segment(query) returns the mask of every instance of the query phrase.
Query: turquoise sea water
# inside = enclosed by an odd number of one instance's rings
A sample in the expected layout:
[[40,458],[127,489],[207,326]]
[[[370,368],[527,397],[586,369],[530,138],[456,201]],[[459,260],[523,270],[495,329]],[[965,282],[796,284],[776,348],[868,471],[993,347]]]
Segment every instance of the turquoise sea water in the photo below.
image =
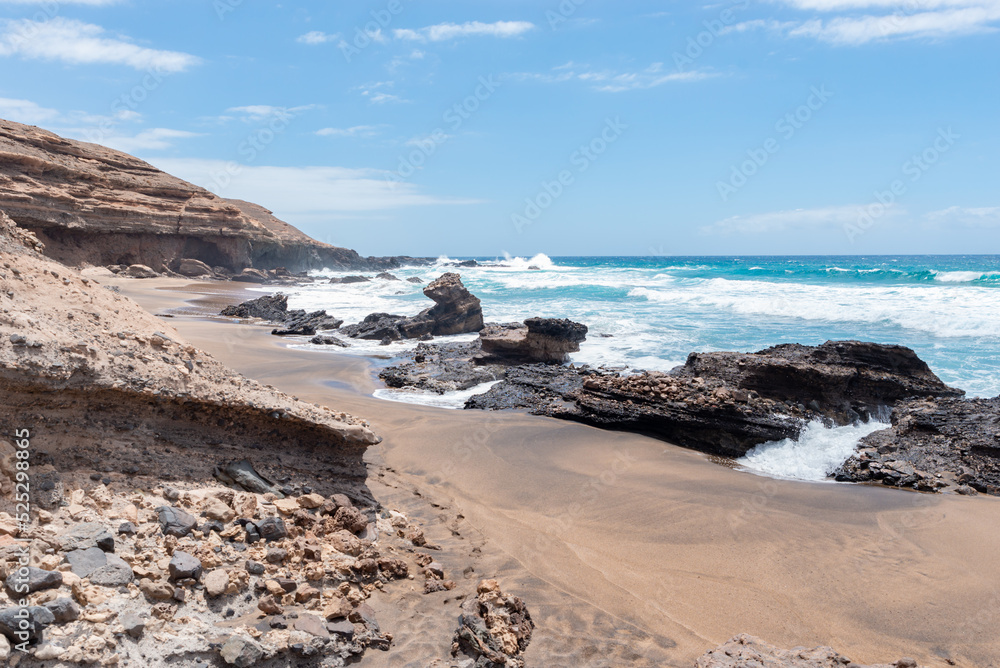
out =
[[[830,339],[856,339],[906,345],[916,350],[946,382],[967,390],[972,397],[1000,395],[1000,256],[772,257],[539,257],[529,258],[477,258],[483,267],[452,269],[443,259],[435,266],[394,270],[396,276],[432,279],[444,271],[458,271],[469,289],[482,299],[487,321],[513,321],[536,315],[570,318],[590,325],[591,333],[574,362],[641,369],[668,369],[683,362],[689,352],[711,350],[750,351],[785,342],[817,344]],[[390,280],[357,285],[316,284],[288,290],[291,307],[324,308],[351,323],[374,311],[413,314],[430,304],[418,285]],[[353,348],[353,355],[388,351],[362,346]],[[344,275],[324,270],[316,276]]]

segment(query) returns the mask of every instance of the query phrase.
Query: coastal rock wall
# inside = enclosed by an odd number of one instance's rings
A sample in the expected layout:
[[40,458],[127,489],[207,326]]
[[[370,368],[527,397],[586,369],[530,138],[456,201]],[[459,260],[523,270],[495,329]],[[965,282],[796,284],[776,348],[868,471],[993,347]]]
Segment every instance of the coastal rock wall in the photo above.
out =
[[[63,266],[45,258],[22,242],[32,240],[0,213],[0,428],[6,433],[28,428],[37,435],[33,443],[57,470],[69,470],[84,463],[151,475],[210,475],[215,459],[230,449],[262,450],[276,456],[290,448],[313,451],[344,475],[364,478],[363,451],[379,440],[363,420],[301,402],[231,371],[207,354],[185,343],[176,331],[129,300]],[[171,450],[184,456],[165,456]]]
[[0,119],[0,208],[22,227],[35,233],[46,246],[47,255],[63,263],[73,265],[146,265],[160,272],[180,259],[190,258],[235,271],[251,266],[266,269],[285,267],[293,271],[317,268],[380,268],[398,266],[399,261],[392,258],[362,258],[357,252],[315,241],[254,203],[220,198],[209,191],[169,175],[132,156],[94,144],[65,139],[42,129]]

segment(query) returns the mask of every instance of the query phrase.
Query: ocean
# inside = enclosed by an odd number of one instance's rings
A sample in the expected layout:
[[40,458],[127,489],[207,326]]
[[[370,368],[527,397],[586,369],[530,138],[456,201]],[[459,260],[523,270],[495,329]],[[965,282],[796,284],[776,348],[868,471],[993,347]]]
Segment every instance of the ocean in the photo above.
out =
[[[988,397],[1000,395],[1000,256],[648,257],[536,257],[440,258],[433,266],[407,267],[392,272],[400,281],[377,280],[358,284],[329,284],[321,279],[355,272],[315,271],[316,283],[284,289],[291,308],[324,309],[349,323],[377,311],[411,316],[430,305],[420,285],[404,281],[411,276],[429,281],[446,271],[458,271],[469,290],[481,299],[487,322],[512,322],[535,316],[567,318],[587,324],[591,331],[572,362],[627,372],[670,369],[683,363],[689,352],[719,350],[755,351],[780,343],[818,344],[828,340],[853,339],[911,346],[945,382],[966,390],[969,396]],[[821,481],[853,452],[859,439],[881,426],[865,425],[827,429],[816,424],[798,440],[762,445],[738,462],[749,471],[791,478]],[[486,390],[482,386],[442,396],[379,389],[378,397],[460,409],[469,396]],[[396,343],[387,347],[375,342],[352,341],[349,349],[313,346],[303,337],[290,345],[321,350],[326,354],[350,354],[387,358],[417,342]],[[481,266],[455,268],[450,264],[474,258]],[[447,336],[450,340],[474,340],[476,335]]]

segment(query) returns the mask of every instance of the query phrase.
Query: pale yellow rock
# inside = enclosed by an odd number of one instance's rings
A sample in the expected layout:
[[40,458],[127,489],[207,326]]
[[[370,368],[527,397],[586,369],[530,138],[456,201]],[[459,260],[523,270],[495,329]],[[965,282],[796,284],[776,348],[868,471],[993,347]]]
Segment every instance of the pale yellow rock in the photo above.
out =
[[102,484],[92,490],[89,494],[90,497],[98,507],[105,509],[111,507],[113,499],[113,496],[106,486]]
[[274,505],[278,510],[278,511],[284,515],[291,515],[300,508],[299,503],[294,499],[282,499],[274,501]]
[[58,555],[46,555],[41,558],[39,567],[44,570],[51,571],[57,570],[62,560]]
[[298,497],[297,501],[299,506],[306,509],[314,509],[322,506],[325,502],[325,498],[319,494],[313,493]]
[[221,499],[217,497],[209,497],[202,503],[202,510],[208,519],[216,520],[228,523],[235,519],[236,513],[232,508]]
[[40,648],[37,649],[34,656],[36,660],[41,661],[55,660],[60,659],[63,655],[65,650],[62,648],[51,644],[47,644]]
[[67,511],[73,519],[80,519],[83,515],[89,511],[89,509],[82,505],[73,503],[68,506]]

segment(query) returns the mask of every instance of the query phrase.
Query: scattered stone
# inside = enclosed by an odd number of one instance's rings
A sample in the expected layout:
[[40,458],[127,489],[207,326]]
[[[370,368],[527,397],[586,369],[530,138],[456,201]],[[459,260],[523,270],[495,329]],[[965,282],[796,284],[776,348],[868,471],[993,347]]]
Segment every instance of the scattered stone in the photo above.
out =
[[261,611],[268,615],[282,615],[283,609],[276,599],[273,594],[268,594],[260,599],[257,606]]
[[128,277],[142,279],[156,278],[159,274],[149,267],[145,265],[137,264],[132,264],[120,274]]
[[174,582],[186,579],[199,579],[203,570],[202,562],[196,557],[184,551],[176,550],[173,555],[169,563],[170,581]]
[[283,520],[279,517],[270,517],[264,519],[256,524],[257,530],[262,538],[268,542],[272,542],[280,540],[288,536],[287,529]]
[[271,493],[280,498],[284,496],[273,484],[258,473],[248,459],[229,462],[223,467],[215,467],[214,476],[227,485],[236,485],[249,492],[260,494],[266,494]]
[[216,569],[207,574],[204,580],[204,584],[206,595],[212,598],[216,598],[225,594],[229,584],[229,576],[227,571],[223,569]]
[[245,565],[245,569],[249,574],[259,576],[264,574],[266,570],[264,565],[253,561],[248,560]]
[[18,600],[26,594],[60,587],[63,583],[63,574],[57,571],[48,571],[33,567],[23,567],[11,573],[4,584],[12,599]]
[[168,506],[162,506],[156,509],[163,534],[169,536],[183,537],[190,533],[197,525],[197,519],[193,516],[182,510]]
[[92,583],[96,585],[108,587],[116,587],[126,585],[132,581],[134,577],[132,569],[124,560],[114,554],[107,554],[107,565],[92,573],[89,578]]
[[758,666],[770,668],[843,668],[847,665],[857,668],[917,668],[917,663],[911,659],[903,659],[893,664],[883,664],[876,666],[863,666],[855,664],[829,647],[819,647],[812,649],[800,647],[789,650],[782,650],[756,637],[746,634],[740,634],[717,648],[708,652],[697,660],[696,668],[745,668],[751,666]]
[[[30,643],[38,642],[42,637],[44,629],[49,625],[55,623],[55,617],[49,609],[39,606],[30,606],[26,609],[16,606],[0,610],[0,633],[16,645],[23,640],[16,634],[20,631],[27,631],[27,638]],[[27,620],[22,616],[27,609]]]
[[76,575],[82,578],[86,578],[96,571],[107,565],[107,554],[97,546],[85,549],[79,549],[71,551],[66,554],[66,559],[70,565],[72,572]]
[[279,564],[284,562],[288,556],[287,550],[283,548],[269,548],[266,554],[266,560],[272,564]]
[[103,525],[95,523],[82,523],[74,526],[61,536],[59,540],[60,547],[64,551],[82,550],[96,547],[105,552],[113,552],[115,548],[115,540],[111,533]]
[[125,612],[118,618],[127,634],[134,639],[138,639],[142,637],[146,624],[144,620],[139,615],[134,612]]
[[126,521],[121,524],[118,529],[118,535],[134,536],[136,533],[136,529],[135,525],[131,522]]
[[62,624],[74,621],[80,617],[81,609],[72,599],[65,597],[61,597],[43,604],[52,614],[56,623]]
[[239,635],[234,635],[227,640],[220,650],[220,655],[227,664],[242,668],[248,668],[257,664],[264,657],[264,651],[258,643],[250,638]]

